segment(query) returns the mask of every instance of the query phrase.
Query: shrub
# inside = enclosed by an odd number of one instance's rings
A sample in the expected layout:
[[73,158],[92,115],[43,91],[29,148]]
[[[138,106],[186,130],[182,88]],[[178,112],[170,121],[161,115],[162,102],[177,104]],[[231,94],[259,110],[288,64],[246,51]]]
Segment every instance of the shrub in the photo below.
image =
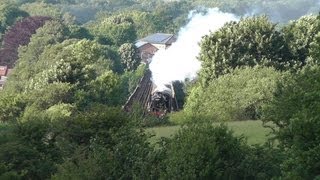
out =
[[257,67],[255,68],[238,69],[231,73],[220,77],[212,81],[208,87],[204,87],[199,84],[192,89],[185,106],[185,111],[187,116],[199,116],[210,121],[218,119],[223,121],[236,120],[252,120],[260,118],[260,109],[263,104],[273,98],[273,93],[276,87],[276,81],[281,78],[281,74],[272,68],[265,68]]
[[201,123],[197,125],[190,125],[181,129],[166,146],[167,150],[167,156],[163,163],[165,168],[162,175],[167,179],[230,179],[243,178],[243,174],[239,166],[245,156],[245,147],[243,138],[238,138],[233,136],[233,133],[224,126],[216,127],[207,123],[203,124]]
[[283,164],[283,176],[290,179],[312,179],[319,175],[320,167],[319,163],[320,159],[319,153],[320,147],[320,117],[319,113],[320,107],[320,96],[319,92],[320,86],[320,66],[307,66],[296,74],[288,74],[285,78],[283,82],[278,83],[274,99],[268,104],[264,108],[263,118],[265,123],[270,122],[274,124],[277,128],[275,134],[281,145],[288,155],[287,159]]

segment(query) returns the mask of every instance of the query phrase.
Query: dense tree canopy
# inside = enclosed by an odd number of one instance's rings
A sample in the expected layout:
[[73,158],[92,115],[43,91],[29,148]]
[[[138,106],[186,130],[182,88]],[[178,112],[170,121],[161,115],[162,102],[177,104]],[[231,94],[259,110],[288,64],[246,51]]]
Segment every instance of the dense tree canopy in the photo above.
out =
[[288,154],[288,159],[283,163],[284,173],[287,178],[294,179],[300,178],[303,179],[312,179],[318,176],[319,168],[319,141],[320,137],[319,128],[319,111],[320,107],[319,100],[319,89],[320,83],[319,74],[320,70],[319,66],[307,66],[294,75],[287,75],[283,82],[279,83],[273,100],[264,109],[264,120],[266,123],[271,122],[276,128],[276,133],[277,137],[284,149]]
[[299,19],[295,21],[290,22],[288,25],[283,28],[284,35],[294,59],[300,61],[301,65],[305,65],[307,60],[307,58],[310,54],[309,49],[310,51],[310,44],[314,41],[315,37],[318,33],[320,30],[320,16],[308,15],[310,16],[304,16]]
[[137,37],[133,19],[125,15],[120,14],[105,18],[98,24],[96,24],[91,28],[94,34],[102,40],[99,41],[105,44],[106,44],[119,46],[125,43],[131,43],[135,41]]
[[138,51],[134,44],[130,43],[126,43],[122,45],[121,45],[118,51],[121,59],[120,60],[122,64],[124,69],[127,71],[131,71],[136,70],[139,65],[141,60],[140,60],[138,55]]
[[259,119],[261,114],[261,105],[262,105],[272,99],[276,86],[276,82],[280,79],[281,75],[280,73],[271,68],[248,68],[244,69],[238,69],[231,73],[220,77],[211,81],[208,87],[197,86],[190,91],[184,110],[188,116],[198,116],[210,120],[222,120],[226,121],[235,120],[240,120]]
[[17,58],[17,53],[19,46],[27,45],[30,41],[31,36],[35,33],[38,28],[44,25],[46,21],[50,20],[52,18],[48,17],[37,16],[35,17],[27,17],[16,23],[7,31],[3,38],[3,46],[0,51],[0,64],[3,65],[8,65],[9,67],[13,67],[18,57]]
[[166,164],[167,179],[183,179],[187,178],[192,179],[219,179],[223,178],[232,179],[245,178],[240,176],[242,174],[240,165],[245,156],[245,148],[242,139],[233,137],[231,132],[221,126],[216,128],[207,124],[203,125],[202,124],[185,128],[176,135],[168,146],[168,154],[171,154],[165,162]]
[[[6,80],[4,88],[0,93],[0,179],[310,179],[319,178],[320,162],[319,89],[320,29],[319,16],[309,15],[288,23],[288,20],[319,9],[318,0],[276,0],[272,1],[258,0],[182,0],[178,1],[156,0],[0,0],[0,66],[7,65],[14,70],[6,77],[1,77],[1,83]],[[225,12],[230,12],[240,16],[245,15],[240,21],[227,23],[219,30],[203,37],[199,59],[203,65],[198,78],[174,83],[176,99],[183,111],[160,118],[150,116],[148,111],[137,106],[133,108],[134,113],[127,113],[121,108],[146,72],[148,65],[140,64],[134,43],[139,39],[156,32],[175,33],[188,22],[190,9],[205,15],[206,7],[218,7]],[[273,127],[272,137],[264,144],[249,145],[243,136],[234,133],[224,125],[212,124],[212,121],[231,121],[251,120],[263,120],[264,125]],[[169,138],[154,139],[144,128],[158,124],[170,125],[177,122],[185,123],[180,130]],[[266,16],[247,17],[252,14],[266,13]]]
[[11,2],[5,0],[0,2],[0,40],[2,40],[1,36],[3,35],[8,28],[8,27],[12,25],[20,18],[26,17],[28,14],[25,12],[19,9],[17,5]]
[[282,34],[276,30],[276,26],[269,21],[266,17],[262,16],[263,17],[253,17],[240,20],[240,22],[234,22],[228,23],[218,31],[204,37],[201,44],[201,51],[199,59],[202,63],[202,68],[200,72],[200,77],[203,84],[206,84],[213,79],[229,72],[238,67],[253,67],[257,65],[266,66],[271,66],[279,70],[284,70],[295,65],[300,62],[293,61],[288,47]]

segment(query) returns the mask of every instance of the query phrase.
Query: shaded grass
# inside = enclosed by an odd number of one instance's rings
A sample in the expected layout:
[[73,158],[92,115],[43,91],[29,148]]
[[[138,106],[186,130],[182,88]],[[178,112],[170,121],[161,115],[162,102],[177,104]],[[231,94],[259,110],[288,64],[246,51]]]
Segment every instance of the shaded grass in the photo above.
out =
[[[255,144],[262,144],[266,142],[268,138],[268,136],[271,131],[271,130],[262,126],[262,122],[260,121],[239,121],[235,122],[231,122],[225,123],[227,126],[233,130],[236,136],[240,136],[242,135],[246,138],[247,138],[248,143],[252,145]],[[180,128],[180,126],[167,126],[165,127],[159,127],[149,128],[148,127],[147,132],[153,133],[155,136],[151,138],[151,141],[154,142],[158,139],[162,137],[170,137],[174,135]],[[221,123],[215,123],[214,124],[218,125]]]

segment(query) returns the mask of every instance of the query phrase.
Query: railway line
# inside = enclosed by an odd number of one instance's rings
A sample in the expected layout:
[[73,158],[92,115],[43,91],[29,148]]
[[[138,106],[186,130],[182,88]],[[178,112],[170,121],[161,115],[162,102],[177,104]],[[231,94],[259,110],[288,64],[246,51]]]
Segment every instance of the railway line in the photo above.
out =
[[[178,109],[177,101],[176,101],[174,89],[172,84],[166,85],[169,86],[166,90],[166,92],[164,91],[158,90],[154,83],[151,81],[152,74],[150,70],[147,70],[143,77],[141,79],[138,85],[128,99],[123,108],[125,111],[130,112],[133,110],[133,106],[137,103],[138,104],[142,107],[144,111],[143,113],[145,114],[149,113],[159,117],[163,117],[166,113],[168,113],[172,111],[177,111]],[[169,91],[171,93],[168,93],[168,89]]]

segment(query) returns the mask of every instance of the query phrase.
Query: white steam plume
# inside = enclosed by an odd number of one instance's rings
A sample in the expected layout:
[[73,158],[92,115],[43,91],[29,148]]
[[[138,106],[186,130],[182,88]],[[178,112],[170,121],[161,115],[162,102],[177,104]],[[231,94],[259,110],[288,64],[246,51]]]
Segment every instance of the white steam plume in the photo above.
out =
[[159,87],[163,85],[177,80],[182,81],[188,78],[192,79],[196,77],[197,73],[201,67],[201,63],[197,60],[200,50],[199,44],[203,36],[212,32],[216,31],[220,28],[226,23],[232,21],[236,21],[239,19],[234,15],[229,13],[225,13],[221,12],[218,8],[214,8],[208,10],[206,14],[196,14],[193,12],[191,12],[189,17],[190,19],[189,23],[184,27],[180,29],[177,41],[169,48],[165,50],[159,50],[154,56],[150,65],[150,69],[152,73],[152,79],[155,84]]

